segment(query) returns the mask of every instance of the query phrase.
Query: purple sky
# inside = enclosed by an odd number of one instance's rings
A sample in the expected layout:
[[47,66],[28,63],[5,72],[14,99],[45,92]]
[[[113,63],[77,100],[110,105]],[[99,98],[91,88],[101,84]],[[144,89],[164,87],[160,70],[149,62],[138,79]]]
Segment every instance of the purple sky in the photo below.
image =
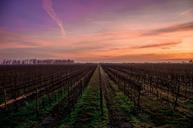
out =
[[[133,47],[139,44],[143,47],[145,44],[150,45],[153,43],[158,44],[170,41],[178,41],[180,40],[184,47],[193,44],[191,36],[192,32],[191,23],[187,32],[180,33],[176,31],[179,38],[174,39],[175,35],[168,35],[167,40],[161,36],[156,35],[152,38],[144,37],[140,37],[136,39],[137,35],[141,35],[143,32],[147,33],[152,30],[166,28],[172,26],[190,23],[193,21],[193,0],[0,0],[0,7],[0,59],[7,58],[63,58],[67,57],[81,61],[98,61],[102,60],[121,61],[131,61],[126,58],[121,60],[116,58],[119,56],[127,56],[129,57],[130,53],[124,52],[114,51],[114,49],[123,49]],[[181,49],[174,47],[170,50],[148,53],[147,54],[148,49],[144,50],[144,52],[139,54],[143,55],[148,54],[160,54],[163,52],[166,54],[176,54],[182,52],[185,54],[191,54],[189,57],[192,57],[192,53],[189,52],[193,49]],[[95,59],[86,56],[91,52],[89,48],[93,49]],[[139,57],[138,61],[147,61],[143,58]],[[174,59],[171,57],[160,57],[166,59]],[[133,54],[137,54],[136,50]],[[153,60],[158,58],[151,59]]]

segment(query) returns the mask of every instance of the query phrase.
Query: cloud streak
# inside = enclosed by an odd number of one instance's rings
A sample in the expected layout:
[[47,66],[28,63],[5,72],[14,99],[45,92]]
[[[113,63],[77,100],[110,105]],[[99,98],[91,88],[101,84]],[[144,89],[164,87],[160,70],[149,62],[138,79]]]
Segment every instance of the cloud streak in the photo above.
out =
[[180,41],[175,41],[177,42],[169,42],[163,43],[153,44],[149,44],[140,46],[136,46],[132,48],[160,48],[167,47],[174,46],[181,43]]
[[121,62],[119,61],[124,62],[146,62],[144,61],[151,62],[157,62],[161,61],[159,62],[171,61],[178,62],[176,61],[180,62],[184,61],[189,60],[193,57],[193,53],[189,53],[184,52],[180,53],[147,53],[149,54],[145,53],[139,53],[123,55],[113,56],[107,56],[103,58],[99,58],[104,61],[104,60],[108,62],[108,61],[111,62]]
[[189,8],[191,9],[188,9],[184,11],[181,13],[180,14],[180,15],[185,16],[192,16],[193,12],[193,8]]
[[43,4],[43,8],[47,13],[56,23],[60,29],[62,36],[65,36],[66,34],[63,24],[59,17],[57,15],[53,7],[53,5],[52,0],[42,0]]
[[189,22],[181,24],[174,25],[167,27],[153,30],[142,34],[143,35],[156,35],[161,34],[174,32],[181,31],[193,30],[193,21]]

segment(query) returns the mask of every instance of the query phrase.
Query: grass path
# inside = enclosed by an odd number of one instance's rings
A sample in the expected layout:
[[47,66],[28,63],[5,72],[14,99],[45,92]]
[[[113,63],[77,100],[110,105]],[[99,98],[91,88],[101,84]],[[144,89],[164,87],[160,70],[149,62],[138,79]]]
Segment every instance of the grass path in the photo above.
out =
[[101,113],[100,104],[100,100],[99,77],[99,67],[97,67],[92,77],[91,78],[87,88],[85,90],[83,94],[76,105],[74,110],[66,119],[62,121],[60,127],[63,128],[106,128],[108,125],[108,117],[107,106],[106,108],[104,101],[103,104],[103,116]]
[[101,81],[103,85],[104,95],[107,105],[109,112],[110,128],[133,128],[133,127],[130,121],[131,121],[131,116],[133,112],[134,108],[134,104],[129,100],[127,96],[126,96],[118,89],[117,85],[114,84],[109,78],[102,68],[101,69]]

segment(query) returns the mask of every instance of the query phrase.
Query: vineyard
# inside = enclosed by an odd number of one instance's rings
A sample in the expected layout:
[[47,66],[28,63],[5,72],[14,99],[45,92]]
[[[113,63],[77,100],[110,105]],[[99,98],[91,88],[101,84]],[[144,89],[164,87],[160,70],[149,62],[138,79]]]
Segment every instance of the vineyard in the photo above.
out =
[[137,64],[110,64],[87,64],[41,65],[0,65],[0,124],[1,128],[193,128],[193,64]]

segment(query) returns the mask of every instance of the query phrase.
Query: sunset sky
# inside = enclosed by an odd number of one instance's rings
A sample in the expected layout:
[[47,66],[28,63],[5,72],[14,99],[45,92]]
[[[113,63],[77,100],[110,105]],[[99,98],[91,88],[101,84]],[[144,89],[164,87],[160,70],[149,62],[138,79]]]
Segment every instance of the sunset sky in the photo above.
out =
[[73,59],[79,62],[149,62],[170,61],[179,62],[193,59],[193,0],[0,0],[0,59],[27,59],[31,58],[46,59],[50,58],[59,59]]

